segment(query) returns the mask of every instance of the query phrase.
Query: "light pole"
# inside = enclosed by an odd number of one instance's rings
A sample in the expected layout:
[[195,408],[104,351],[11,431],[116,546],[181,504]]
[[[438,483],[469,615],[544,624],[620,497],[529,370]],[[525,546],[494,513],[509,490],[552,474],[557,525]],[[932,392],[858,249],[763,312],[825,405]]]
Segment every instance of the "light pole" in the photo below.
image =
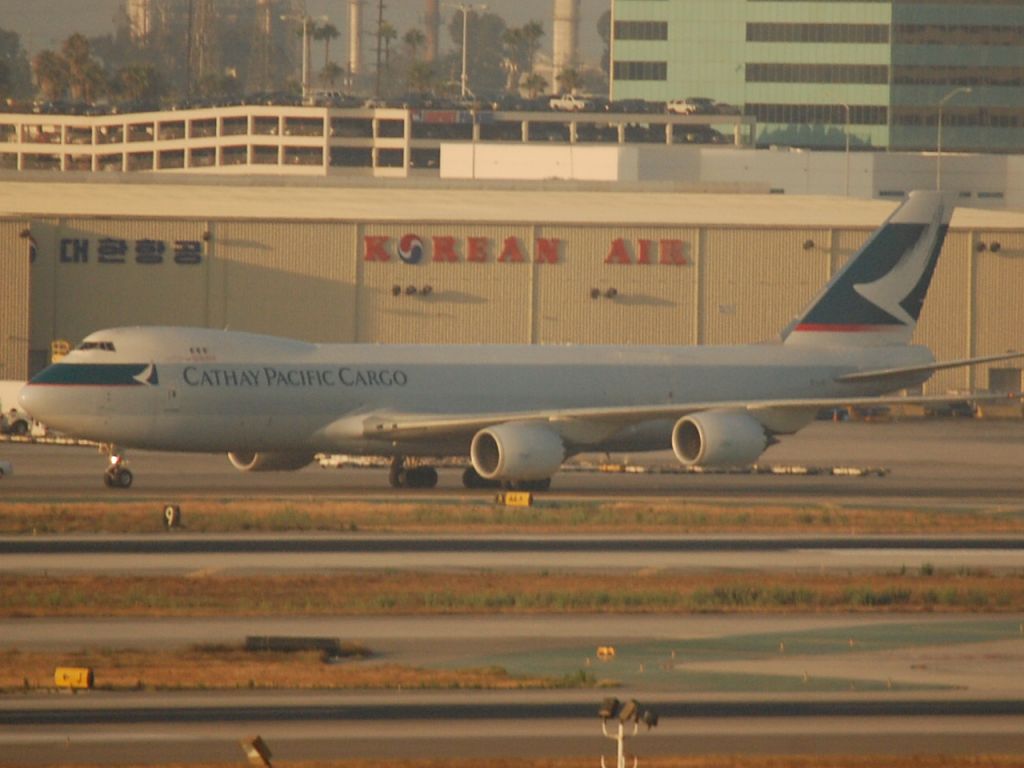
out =
[[460,3],[451,7],[462,12],[462,38],[461,67],[460,88],[461,98],[465,99],[469,92],[468,83],[467,60],[468,45],[467,41],[468,31],[468,11],[482,11],[487,9],[487,5]]
[[615,0],[611,0],[610,7],[609,51],[609,69],[608,73],[609,81],[609,92],[608,96],[609,102],[614,102],[614,65],[615,55],[614,51],[615,45],[615,17],[616,5]]
[[840,105],[845,109],[845,195],[849,197],[850,191],[850,108],[848,104],[844,103]]
[[971,87],[962,86],[952,90],[942,97],[938,103],[938,115],[937,136],[936,153],[937,157],[936,172],[936,190],[941,192],[941,175],[942,143],[943,109],[945,104],[956,95],[962,93],[972,93]]
[[280,19],[284,21],[300,21],[302,24],[302,79],[301,83],[302,97],[303,103],[307,100],[309,93],[310,46],[309,36],[310,24],[315,21],[328,22],[328,16],[322,16],[315,18],[308,15],[281,15]]
[[[649,729],[658,725],[659,717],[653,710],[642,710],[636,700],[632,699],[624,703],[615,698],[608,698],[603,701],[598,714],[602,721],[602,732],[605,737],[616,741],[617,745],[616,768],[627,768],[625,741],[632,736],[636,735],[639,729],[639,725],[642,721]],[[607,726],[608,720],[618,719],[616,732],[609,733]],[[634,755],[631,768],[637,768],[638,760]],[[601,768],[607,768],[603,754],[601,758]],[[632,722],[631,734],[627,732],[627,725]]]

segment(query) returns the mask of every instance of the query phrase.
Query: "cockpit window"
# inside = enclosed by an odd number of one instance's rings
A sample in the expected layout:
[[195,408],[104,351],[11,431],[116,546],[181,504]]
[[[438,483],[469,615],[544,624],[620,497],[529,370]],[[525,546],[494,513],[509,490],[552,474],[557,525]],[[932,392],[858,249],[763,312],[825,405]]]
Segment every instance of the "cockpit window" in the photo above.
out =
[[113,342],[105,341],[84,341],[76,348],[83,351],[94,350],[98,350],[114,352],[115,348]]

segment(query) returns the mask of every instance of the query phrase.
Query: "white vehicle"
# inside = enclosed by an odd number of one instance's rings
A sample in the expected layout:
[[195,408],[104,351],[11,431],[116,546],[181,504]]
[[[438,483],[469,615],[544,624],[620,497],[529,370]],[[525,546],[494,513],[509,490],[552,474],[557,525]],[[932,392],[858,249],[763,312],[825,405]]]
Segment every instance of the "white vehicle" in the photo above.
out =
[[[32,415],[68,435],[113,445],[106,481],[111,487],[128,487],[133,479],[123,460],[122,447],[195,452],[225,452],[239,471],[297,470],[311,463],[318,452],[391,457],[390,481],[396,487],[433,487],[437,469],[423,462],[440,457],[469,457],[462,482],[468,487],[546,488],[567,457],[583,452],[627,452],[672,449],[682,465],[733,466],[752,464],[767,447],[811,422],[820,408],[948,401],[940,397],[893,398],[880,395],[924,382],[934,370],[1020,356],[1016,353],[936,364],[928,348],[909,344],[952,214],[952,201],[935,192],[913,192],[773,344],[689,347],[318,344],[246,333],[186,327],[115,328],[91,333],[74,351],[36,376],[22,391],[21,403]],[[417,465],[405,468],[405,457],[417,457]]]
[[26,382],[14,380],[0,381],[0,434],[19,436],[28,436],[32,429],[32,421],[30,416],[19,406],[18,399],[20,391]]
[[581,112],[590,108],[590,102],[584,98],[571,94],[561,94],[563,95],[552,97],[549,101],[549,109],[560,111]]
[[692,98],[672,100],[666,102],[666,111],[669,113],[682,115],[705,114],[710,114],[716,111],[714,99],[698,97],[690,97]]

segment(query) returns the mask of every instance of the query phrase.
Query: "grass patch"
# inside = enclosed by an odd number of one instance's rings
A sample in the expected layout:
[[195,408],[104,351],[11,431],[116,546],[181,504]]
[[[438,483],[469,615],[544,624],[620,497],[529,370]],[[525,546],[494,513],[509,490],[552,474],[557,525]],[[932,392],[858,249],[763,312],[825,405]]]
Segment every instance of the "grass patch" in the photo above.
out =
[[54,668],[61,666],[93,668],[96,688],[102,690],[274,689],[279,688],[316,689],[495,689],[502,690],[594,687],[594,681],[589,675],[569,675],[549,677],[510,674],[501,666],[461,669],[428,669],[371,661],[346,661],[342,663],[323,663],[323,654],[317,651],[281,652],[249,652],[239,647],[219,646],[195,646],[178,652],[125,649],[101,649],[73,653],[0,651],[0,691],[7,693],[54,688]]
[[[663,533],[680,534],[721,533],[910,534],[957,533],[1024,534],[1024,516],[1019,509],[945,509],[773,504],[700,503],[683,501],[563,503],[542,498],[534,507],[513,510],[487,502],[444,500],[427,502],[284,499],[249,500],[193,498],[179,497],[186,531],[198,533],[281,532],[480,533]],[[8,500],[0,517],[0,534],[153,533],[163,530],[160,500],[134,500],[41,502]]]
[[729,572],[725,573],[637,572],[624,581],[620,576],[584,573],[461,571],[455,572],[344,571],[325,574],[143,576],[125,575],[0,575],[0,617],[85,616],[255,616],[512,613],[604,613],[853,612],[1015,612],[1024,611],[1024,573],[997,575],[934,572],[926,577],[911,573],[867,574]]

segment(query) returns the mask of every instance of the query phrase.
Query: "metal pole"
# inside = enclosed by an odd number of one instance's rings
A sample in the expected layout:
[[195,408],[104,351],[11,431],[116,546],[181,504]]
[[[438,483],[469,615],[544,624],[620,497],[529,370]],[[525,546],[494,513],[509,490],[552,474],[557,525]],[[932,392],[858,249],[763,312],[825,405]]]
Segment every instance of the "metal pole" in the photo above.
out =
[[460,6],[463,17],[462,42],[461,73],[460,83],[461,85],[461,97],[465,100],[468,88],[467,63],[467,55],[468,47],[467,43],[468,25],[468,7],[464,4]]
[[943,111],[945,103],[959,93],[969,93],[973,90],[969,87],[961,86],[947,93],[938,103],[938,123],[937,127],[936,160],[936,190],[941,191],[941,175],[942,143]]
[[609,102],[614,101],[614,70],[615,24],[615,0],[611,0],[610,11],[609,48],[609,70],[608,74],[609,80],[609,87],[608,96]]
[[841,105],[845,110],[845,196],[849,197],[850,191],[850,108],[848,104],[844,103]]
[[311,19],[308,15],[303,18],[302,82],[302,98],[304,103],[308,99],[309,91],[310,44],[309,43],[309,26]]

